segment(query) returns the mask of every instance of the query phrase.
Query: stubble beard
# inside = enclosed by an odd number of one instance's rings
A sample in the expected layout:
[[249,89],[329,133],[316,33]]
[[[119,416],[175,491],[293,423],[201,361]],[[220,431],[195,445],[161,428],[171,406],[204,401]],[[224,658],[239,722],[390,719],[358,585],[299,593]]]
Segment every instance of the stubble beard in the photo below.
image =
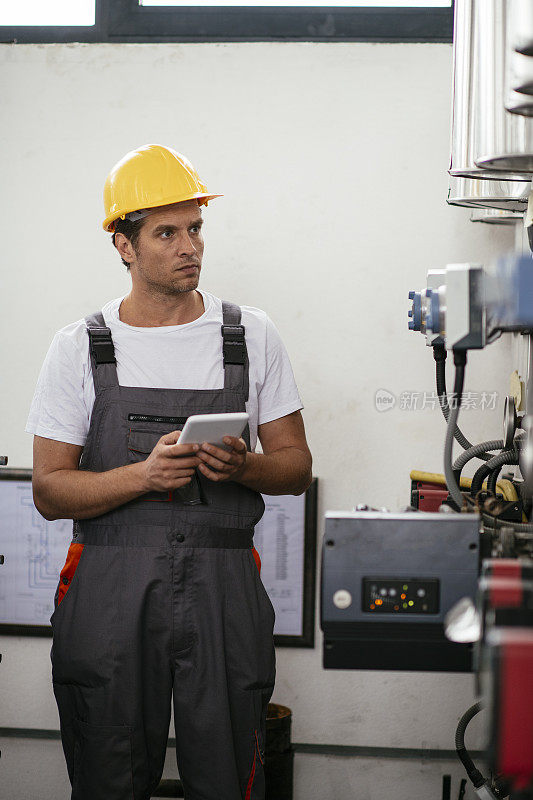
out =
[[152,279],[145,274],[143,276],[145,282],[149,293],[155,295],[174,296],[193,291],[198,287],[201,268],[202,267],[198,266],[198,271],[196,275],[181,278],[176,278],[168,283],[163,283],[157,280]]

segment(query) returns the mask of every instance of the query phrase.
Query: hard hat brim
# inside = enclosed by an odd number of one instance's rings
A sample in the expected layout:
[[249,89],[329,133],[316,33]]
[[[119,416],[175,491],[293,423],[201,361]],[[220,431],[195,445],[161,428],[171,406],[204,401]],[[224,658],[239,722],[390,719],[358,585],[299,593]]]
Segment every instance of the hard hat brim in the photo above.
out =
[[[194,199],[198,200],[198,206],[205,205],[211,200],[224,195],[216,194],[196,192],[188,195],[170,198],[163,202],[160,200],[151,204],[146,202],[142,208],[156,208],[175,204],[179,202],[186,202]],[[121,209],[121,212],[115,212],[107,217],[102,224],[103,229],[108,232],[114,232],[114,223],[117,219],[122,218],[128,213],[140,210],[136,207]]]

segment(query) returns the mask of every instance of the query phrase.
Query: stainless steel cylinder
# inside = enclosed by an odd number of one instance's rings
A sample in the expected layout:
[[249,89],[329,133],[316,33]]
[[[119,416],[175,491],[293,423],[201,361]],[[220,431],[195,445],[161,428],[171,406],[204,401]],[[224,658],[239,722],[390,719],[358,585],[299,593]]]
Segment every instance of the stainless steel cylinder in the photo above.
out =
[[[515,6],[511,3],[508,7],[507,42],[506,47],[506,73],[505,106],[506,110],[512,113],[529,117],[533,116],[533,57],[516,51],[514,47],[517,39],[516,22],[517,17]],[[533,1],[530,5],[533,9]]]
[[507,79],[506,72],[506,0],[479,0],[475,7],[475,28],[479,59],[479,114],[480,124],[476,125],[474,149],[476,166],[509,174],[524,174],[530,177],[533,173],[533,121],[524,116],[509,113],[504,106]]
[[524,55],[513,50],[508,45],[506,54],[508,59],[508,90],[526,94],[533,94],[533,57]]
[[471,212],[470,219],[473,222],[479,222],[496,225],[514,225],[523,221],[523,214],[515,211],[509,211],[501,209],[484,208],[482,209],[476,209]]
[[480,208],[499,209],[514,212],[524,213],[527,208],[528,199],[531,189],[530,183],[521,181],[517,182],[511,181],[479,180],[467,178],[461,178],[451,177],[447,202],[448,204],[472,208]]
[[505,106],[507,111],[513,114],[520,115],[526,117],[533,117],[533,96],[526,94],[514,91],[512,92],[507,92],[507,97]]
[[[479,55],[481,44],[477,31],[481,14],[480,8],[492,0],[455,0],[453,59],[454,63],[452,105],[451,159],[449,172],[451,176],[481,179],[514,180],[528,180],[528,176],[517,174],[504,174],[476,165],[474,147],[479,137],[479,130],[487,124],[482,116],[482,108],[480,92]],[[503,84],[502,86],[502,108],[503,106]]]
[[533,3],[529,0],[508,0],[509,26],[509,44],[511,49],[526,55],[533,56]]

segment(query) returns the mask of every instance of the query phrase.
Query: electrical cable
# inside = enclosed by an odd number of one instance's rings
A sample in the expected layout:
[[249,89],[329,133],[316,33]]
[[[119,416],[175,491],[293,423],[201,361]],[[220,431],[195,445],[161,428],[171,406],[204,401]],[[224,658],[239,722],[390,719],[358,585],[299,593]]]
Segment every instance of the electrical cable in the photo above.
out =
[[455,745],[458,756],[475,788],[479,788],[485,783],[485,779],[474,763],[467,751],[465,744],[465,733],[469,723],[483,708],[482,702],[477,702],[468,709],[459,720],[455,735]]
[[[503,464],[491,471],[491,472],[487,480],[487,492],[491,492],[492,494],[496,494],[496,489],[497,479],[502,468]],[[518,464],[518,453],[514,459],[505,463],[509,464]]]
[[[462,469],[468,461],[482,453],[486,453],[487,451],[498,450],[502,450],[504,447],[504,440],[490,440],[473,446],[462,453],[458,456],[453,465],[454,471]],[[489,460],[492,456],[488,456],[485,460]]]
[[469,494],[473,497],[482,489],[483,482],[493,470],[506,464],[518,464],[518,450],[516,446],[511,449],[504,450],[492,458],[486,463],[480,466],[473,477]]
[[445,441],[444,456],[444,470],[448,491],[460,512],[463,505],[464,499],[462,494],[453,469],[453,444],[458,416],[461,403],[467,354],[465,350],[454,350],[455,377],[454,390],[452,397],[452,408],[449,415]]
[[501,450],[504,446],[503,440],[491,440],[472,447],[462,453],[454,462],[453,469],[457,483],[461,486],[461,473],[463,468],[470,459],[477,457],[486,460],[488,460],[494,456],[490,455],[485,455],[486,451],[495,450]]
[[[445,420],[449,421],[450,410],[447,398],[445,368],[445,364],[447,356],[447,352],[443,344],[436,344],[432,346],[433,348],[433,354],[436,364],[436,376],[437,392],[439,401]],[[466,450],[472,449],[472,444],[464,435],[457,425],[455,425],[454,436],[460,445]],[[476,456],[483,460],[487,461],[491,457],[480,454]]]

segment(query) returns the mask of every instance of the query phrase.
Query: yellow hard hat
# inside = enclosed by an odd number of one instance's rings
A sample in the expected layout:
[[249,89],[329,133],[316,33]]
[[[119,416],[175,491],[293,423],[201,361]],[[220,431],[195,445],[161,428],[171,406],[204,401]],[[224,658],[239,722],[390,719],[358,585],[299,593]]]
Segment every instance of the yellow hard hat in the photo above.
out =
[[104,189],[104,201],[105,219],[102,227],[107,231],[114,231],[114,221],[136,211],[196,199],[199,205],[207,204],[209,200],[223,195],[207,193],[207,188],[201,181],[197,172],[187,158],[171,148],[155,144],[148,144],[140,147],[126,154],[112,169],[106,179]]

